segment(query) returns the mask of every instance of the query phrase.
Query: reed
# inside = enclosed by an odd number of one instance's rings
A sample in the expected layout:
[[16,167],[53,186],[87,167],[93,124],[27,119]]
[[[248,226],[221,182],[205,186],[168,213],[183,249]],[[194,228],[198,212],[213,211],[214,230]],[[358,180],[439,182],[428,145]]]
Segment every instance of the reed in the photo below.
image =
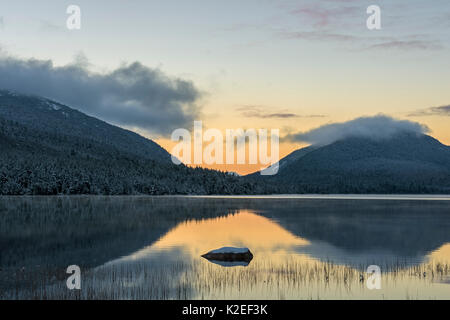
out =
[[[207,262],[197,260],[158,265],[140,262],[132,263],[123,263],[90,270],[83,275],[81,290],[68,291],[63,275],[55,276],[54,271],[50,270],[45,274],[44,269],[32,282],[29,288],[12,288],[0,294],[1,299],[146,299],[157,300],[178,299],[329,299],[427,299],[442,298],[437,290],[435,296],[432,291],[438,286],[449,286],[443,283],[450,278],[450,264],[435,261],[413,266],[407,266],[399,262],[391,265],[388,272],[382,273],[382,290],[369,290],[366,286],[367,275],[360,269],[328,262],[312,261],[306,262],[293,258],[281,263],[262,260],[254,261],[247,267],[224,268]],[[18,277],[14,273],[11,278]]]

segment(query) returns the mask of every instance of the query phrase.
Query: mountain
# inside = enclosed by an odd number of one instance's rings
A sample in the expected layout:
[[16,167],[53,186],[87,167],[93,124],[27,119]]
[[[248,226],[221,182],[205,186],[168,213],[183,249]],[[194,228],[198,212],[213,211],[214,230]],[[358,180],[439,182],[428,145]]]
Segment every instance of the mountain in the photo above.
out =
[[114,126],[93,117],[88,116],[76,110],[57,102],[48,99],[27,95],[22,95],[4,90],[0,90],[0,118],[14,122],[27,128],[44,133],[87,140],[106,146],[113,147],[122,152],[149,159],[165,162],[170,162],[170,154],[156,143],[137,134],[131,131]]
[[0,195],[103,194],[107,195],[130,194],[250,194],[297,193],[450,193],[450,148],[430,136],[404,131],[388,138],[377,140],[359,137],[346,138],[324,146],[314,145],[296,151],[281,160],[278,175],[261,177],[259,173],[243,177],[228,173],[173,164],[168,153],[156,143],[135,133],[86,115],[66,105],[44,98],[0,90]]
[[173,164],[168,153],[156,143],[137,134],[120,128],[84,114],[60,103],[44,98],[5,91],[0,91],[0,195],[15,195],[92,194],[243,194],[254,192],[260,187],[248,181],[216,171]]
[[312,146],[295,151],[280,161],[280,168],[277,175],[260,178],[266,182],[276,183],[283,185],[282,192],[291,193],[446,193],[450,193],[450,148],[428,135],[409,132],[402,132],[388,138],[375,140],[367,138],[356,137],[346,138],[324,146]]

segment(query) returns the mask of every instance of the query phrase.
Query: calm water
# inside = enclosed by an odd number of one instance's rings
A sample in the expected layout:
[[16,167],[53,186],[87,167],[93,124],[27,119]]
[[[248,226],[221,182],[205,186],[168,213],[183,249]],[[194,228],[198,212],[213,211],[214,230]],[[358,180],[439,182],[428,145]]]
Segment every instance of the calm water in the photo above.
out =
[[[450,198],[440,197],[328,196],[276,197],[17,197],[0,197],[0,298],[102,299],[361,299],[450,299]],[[224,246],[249,247],[255,258],[246,266],[226,267],[210,262],[200,256],[204,253]],[[69,291],[65,285],[67,265],[80,265],[82,272],[82,288],[78,291]],[[369,290],[366,285],[368,276],[365,271],[369,265],[379,265],[382,271],[381,290]]]

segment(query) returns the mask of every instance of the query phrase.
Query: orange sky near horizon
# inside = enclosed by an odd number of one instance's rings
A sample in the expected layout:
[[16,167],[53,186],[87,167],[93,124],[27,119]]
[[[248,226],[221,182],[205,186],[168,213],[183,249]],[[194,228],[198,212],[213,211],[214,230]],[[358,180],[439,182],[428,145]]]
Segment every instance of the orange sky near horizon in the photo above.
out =
[[[304,124],[302,128],[295,130],[292,125],[292,121],[270,121],[273,123],[264,122],[260,122],[259,127],[257,122],[246,121],[246,119],[240,119],[237,118],[233,120],[227,120],[231,123],[236,124],[236,126],[226,127],[226,123],[213,121],[209,123],[220,125],[216,128],[222,132],[223,136],[225,136],[226,129],[236,129],[241,128],[245,130],[250,126],[243,126],[244,122],[248,122],[249,125],[255,125],[254,129],[266,128],[269,130],[278,124],[280,128],[280,136],[282,137],[289,133],[294,132],[306,131],[317,127],[324,124],[335,122],[328,118],[309,119],[303,120]],[[408,117],[407,120],[416,121],[426,125],[430,128],[431,132],[429,134],[445,145],[450,145],[450,129],[448,117],[430,116],[428,117]],[[191,166],[198,166],[222,171],[235,172],[244,175],[259,171],[267,166],[259,164],[248,164],[248,145],[246,145],[246,164],[214,164],[210,165],[204,164]],[[280,141],[279,150],[279,157],[281,159],[297,149],[308,146],[308,143],[296,143]],[[154,140],[170,153],[174,147],[178,142],[171,141],[170,138],[162,138]],[[345,118],[335,121],[338,122],[349,120],[353,118]],[[205,122],[204,129],[211,128],[205,125],[209,122]],[[203,149],[210,143],[203,143]],[[242,127],[237,126],[242,123]],[[141,134],[146,134],[141,132]],[[225,159],[225,150],[224,157]]]

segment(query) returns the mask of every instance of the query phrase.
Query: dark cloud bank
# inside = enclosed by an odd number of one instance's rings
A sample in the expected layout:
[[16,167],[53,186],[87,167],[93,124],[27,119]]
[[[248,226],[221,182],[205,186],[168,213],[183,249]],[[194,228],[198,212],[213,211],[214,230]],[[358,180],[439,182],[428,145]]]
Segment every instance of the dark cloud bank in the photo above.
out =
[[351,137],[362,137],[377,140],[389,138],[399,133],[406,132],[421,134],[429,133],[429,128],[422,124],[406,120],[400,120],[384,115],[378,115],[371,117],[361,117],[347,122],[339,123],[327,124],[312,130],[288,135],[284,139],[289,141],[309,143],[315,145],[325,145],[330,144],[336,141]]
[[201,95],[192,82],[167,76],[159,70],[147,67],[138,62],[124,65],[107,73],[96,73],[89,71],[85,64],[77,63],[60,67],[54,66],[51,60],[45,61],[32,59],[24,60],[12,57],[0,57],[0,88],[29,94],[33,94],[56,100],[88,114],[116,124],[138,127],[156,134],[168,135],[175,128],[181,128],[191,127],[194,119],[198,116],[199,110],[197,103]]

